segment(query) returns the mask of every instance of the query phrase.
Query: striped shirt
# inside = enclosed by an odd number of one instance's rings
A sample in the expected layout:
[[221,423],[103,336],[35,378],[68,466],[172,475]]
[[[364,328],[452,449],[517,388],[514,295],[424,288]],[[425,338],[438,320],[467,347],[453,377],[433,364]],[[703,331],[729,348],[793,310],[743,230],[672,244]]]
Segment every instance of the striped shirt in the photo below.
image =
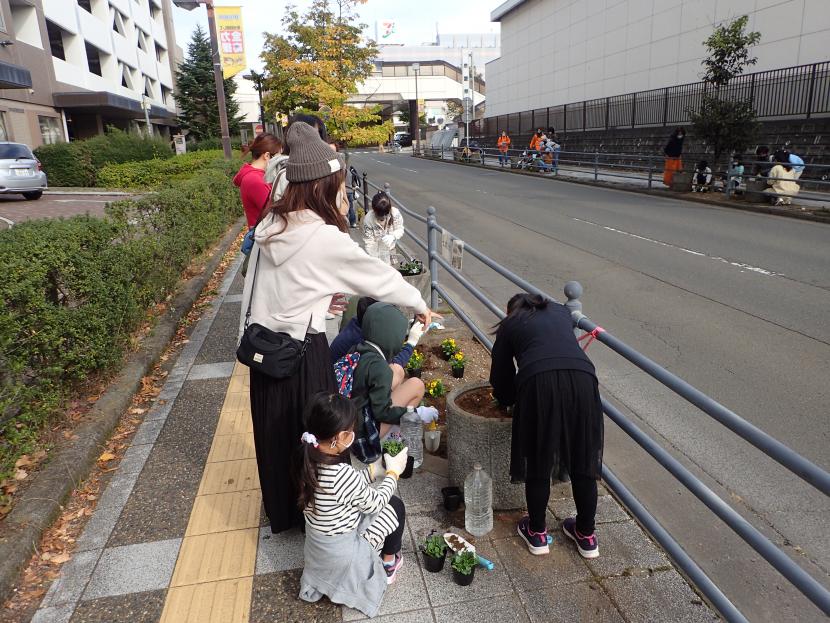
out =
[[306,521],[309,526],[326,535],[340,535],[356,529],[363,515],[380,513],[387,506],[390,498],[397,488],[397,480],[392,476],[387,475],[377,488],[370,487],[371,469],[356,471],[351,465],[342,463],[334,465],[319,464],[317,469],[318,487],[315,493],[313,513],[310,504],[304,511]]

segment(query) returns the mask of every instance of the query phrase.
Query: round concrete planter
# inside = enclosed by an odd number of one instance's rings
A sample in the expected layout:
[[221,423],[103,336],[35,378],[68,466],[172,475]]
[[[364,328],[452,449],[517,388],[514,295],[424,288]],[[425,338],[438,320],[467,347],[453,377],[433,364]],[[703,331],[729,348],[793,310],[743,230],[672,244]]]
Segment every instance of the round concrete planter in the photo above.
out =
[[457,400],[463,393],[482,387],[489,387],[487,383],[478,382],[461,386],[452,391],[447,397],[447,451],[450,481],[452,485],[463,488],[464,480],[472,469],[475,462],[480,462],[493,481],[493,508],[497,510],[506,510],[525,507],[524,486],[510,483],[509,469],[511,448],[512,418],[493,419],[481,417],[457,407]]
[[677,192],[688,192],[691,190],[692,172],[684,170],[674,172],[671,188],[672,191]]

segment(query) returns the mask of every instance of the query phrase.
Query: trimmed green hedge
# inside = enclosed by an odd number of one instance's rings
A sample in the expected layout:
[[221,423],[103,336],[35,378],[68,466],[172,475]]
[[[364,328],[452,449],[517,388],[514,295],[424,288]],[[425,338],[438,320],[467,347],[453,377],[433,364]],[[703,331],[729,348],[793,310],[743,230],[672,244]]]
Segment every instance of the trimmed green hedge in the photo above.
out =
[[237,157],[230,161],[223,161],[223,151],[204,151],[188,153],[164,160],[152,160],[106,165],[98,173],[98,185],[109,188],[142,189],[159,187],[182,179],[191,177],[201,171],[217,169],[233,174],[241,165],[241,159]]
[[172,157],[173,153],[167,141],[158,137],[150,138],[143,134],[129,133],[111,127],[107,133],[87,140],[43,145],[35,150],[35,154],[42,164],[44,170],[47,174],[50,186],[92,187],[98,185],[98,172],[104,165],[155,159],[164,160]]
[[39,433],[65,400],[86,378],[111,371],[119,365],[131,337],[149,307],[163,300],[172,292],[182,272],[194,256],[208,248],[242,212],[238,192],[224,172],[214,169],[137,200],[120,201],[108,207],[105,219],[80,216],[62,220],[29,220],[0,233],[0,326],[0,482],[9,474],[18,456],[32,450]]

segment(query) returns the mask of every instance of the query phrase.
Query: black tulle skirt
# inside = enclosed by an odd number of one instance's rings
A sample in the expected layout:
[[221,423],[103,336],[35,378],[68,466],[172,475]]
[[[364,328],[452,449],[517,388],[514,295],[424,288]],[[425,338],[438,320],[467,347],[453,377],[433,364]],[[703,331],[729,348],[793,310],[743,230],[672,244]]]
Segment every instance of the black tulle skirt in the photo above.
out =
[[306,402],[311,395],[320,391],[337,392],[326,334],[319,333],[312,336],[297,374],[291,378],[278,380],[252,370],[250,374],[250,396],[257,464],[264,508],[270,522],[272,532],[280,532],[303,524],[303,518],[298,506],[298,493],[292,478],[292,470],[298,454],[302,432],[302,415]]
[[511,478],[514,483],[554,477],[563,469],[569,473],[599,479],[601,474],[604,434],[603,416],[597,381],[592,374],[576,370],[553,370],[534,375],[519,387],[512,421]]

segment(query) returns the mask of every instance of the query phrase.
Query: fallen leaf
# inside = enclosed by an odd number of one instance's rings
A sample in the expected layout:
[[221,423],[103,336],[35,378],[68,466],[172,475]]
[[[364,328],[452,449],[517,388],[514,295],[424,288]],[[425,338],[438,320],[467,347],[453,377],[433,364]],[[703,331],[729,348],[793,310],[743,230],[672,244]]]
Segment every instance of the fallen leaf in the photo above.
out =
[[7,514],[11,512],[12,508],[12,507],[9,503],[9,505],[0,506],[0,518],[4,518]]
[[20,481],[24,480],[28,477],[29,473],[22,469],[17,469],[14,473],[14,479]]
[[17,490],[19,488],[15,485],[13,484],[9,484],[1,487],[3,491],[6,495],[10,495],[14,494]]
[[63,564],[69,561],[72,557],[67,553],[62,553],[50,559],[51,563],[56,565]]
[[98,461],[105,462],[111,461],[112,460],[116,458],[117,457],[113,454],[109,452],[104,452],[98,457]]
[[20,456],[15,463],[15,468],[19,468],[31,466],[33,462],[29,456],[24,454],[25,455]]
[[143,414],[147,412],[147,409],[141,408],[131,408],[129,411],[130,414],[137,415]]
[[41,461],[46,458],[47,454],[46,450],[41,449],[35,452],[32,458],[36,461]]

